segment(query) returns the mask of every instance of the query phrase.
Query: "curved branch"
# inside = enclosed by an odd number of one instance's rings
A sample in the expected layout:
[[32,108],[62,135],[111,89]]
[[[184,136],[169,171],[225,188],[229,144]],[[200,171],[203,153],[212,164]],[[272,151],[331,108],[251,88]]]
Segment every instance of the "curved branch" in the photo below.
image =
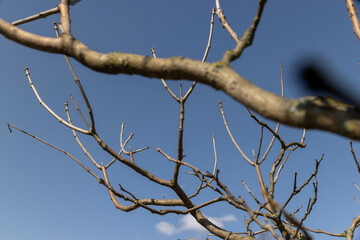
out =
[[305,97],[298,99],[286,99],[257,87],[234,71],[230,66],[222,62],[212,63],[207,63],[182,57],[173,57],[166,59],[156,59],[146,56],[116,52],[106,54],[100,53],[90,49],[82,43],[66,33],[57,38],[42,37],[22,30],[0,19],[0,34],[23,45],[47,52],[65,54],[74,58],[84,65],[94,70],[105,73],[117,74],[121,73],[128,74],[136,74],[151,78],[163,78],[176,80],[185,79],[202,83],[223,91],[234,99],[265,117],[294,127],[325,130],[355,139],[360,139],[360,108],[337,101],[331,98],[313,97]]

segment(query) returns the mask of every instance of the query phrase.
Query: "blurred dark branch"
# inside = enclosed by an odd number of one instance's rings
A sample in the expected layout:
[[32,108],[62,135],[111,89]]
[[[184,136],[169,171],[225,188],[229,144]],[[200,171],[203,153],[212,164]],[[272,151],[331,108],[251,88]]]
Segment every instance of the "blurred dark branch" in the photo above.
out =
[[343,89],[343,81],[339,80],[335,81],[330,78],[332,69],[328,68],[326,72],[315,63],[308,63],[300,67],[299,78],[302,80],[298,83],[302,86],[308,91],[313,94],[318,95],[323,95],[332,97],[350,104],[360,105],[360,103],[358,99],[350,93],[344,90]]

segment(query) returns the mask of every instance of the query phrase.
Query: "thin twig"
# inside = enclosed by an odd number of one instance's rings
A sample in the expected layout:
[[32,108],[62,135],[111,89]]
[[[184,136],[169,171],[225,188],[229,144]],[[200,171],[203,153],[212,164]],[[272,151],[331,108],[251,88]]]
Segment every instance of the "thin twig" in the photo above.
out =
[[[185,105],[182,96],[182,88],[180,84],[180,99],[179,103],[180,105],[179,114],[179,118],[178,137],[178,141],[177,152],[178,150],[177,156],[177,160],[181,162],[182,161],[184,156],[183,153],[183,137],[184,123],[185,113],[184,115],[185,109]],[[178,181],[178,177],[181,165],[180,163],[176,163],[175,168],[174,166],[173,179],[174,183],[177,183]]]
[[248,192],[253,198],[258,205],[261,205],[260,201],[255,197],[246,184],[243,180],[241,181],[244,186],[247,190]]
[[216,150],[215,139],[215,135],[214,132],[212,138],[213,140],[214,157],[214,161],[215,159],[214,164],[213,173],[211,174],[215,175],[216,170],[217,166],[218,158]]
[[261,150],[263,139],[263,132],[264,126],[261,126],[261,131],[259,139],[259,145],[257,155],[255,161],[256,164],[261,164],[259,163],[259,159],[261,151]]
[[70,93],[69,95],[70,97],[79,114],[82,118],[85,123],[88,127],[89,129],[90,127],[90,126],[88,122],[84,116],[81,110],[78,106],[73,97]]
[[300,207],[293,212],[289,214],[292,216],[295,216],[296,212],[297,214],[303,206],[301,204]]
[[33,138],[37,140],[46,145],[50,146],[50,147],[55,149],[63,153],[72,159],[77,163],[87,172],[88,172],[99,181],[100,179],[99,177],[88,168],[81,163],[80,161],[70,154],[64,150],[57,147],[43,140],[38,137],[27,132],[14,126],[14,125],[8,123],[9,128],[11,127]]
[[350,141],[351,152],[353,156],[353,158],[357,167],[359,174],[360,172],[360,166],[359,161],[356,157],[354,150],[353,151],[352,141]]
[[249,164],[253,166],[255,165],[244,153],[235,140],[229,128],[228,124],[226,120],[221,101],[219,101],[219,105],[221,113],[224,123],[224,124],[231,139],[233,143],[241,155]]
[[82,129],[71,124],[70,124],[66,121],[60,117],[54,112],[43,102],[38,93],[31,79],[28,68],[25,68],[25,72],[30,84],[31,89],[32,89],[36,96],[40,104],[54,117],[61,123],[66,126],[72,129],[87,135],[90,135],[90,131]]
[[314,196],[310,204],[310,200],[309,198],[309,203],[306,211],[303,217],[300,221],[299,225],[296,230],[294,234],[293,233],[293,237],[297,236],[297,235],[299,231],[303,225],[303,223],[306,219],[309,214],[311,213],[312,209],[315,204],[317,200],[318,183],[316,177],[315,175],[315,182],[313,183],[314,189]]
[[[180,101],[180,98],[177,97],[168,86],[163,78],[161,78],[161,81],[165,88],[172,97],[178,102]],[[157,58],[156,55],[155,49],[154,47],[152,48],[151,49],[152,54],[155,59]]]
[[[101,169],[101,167],[95,160],[92,156],[83,145],[79,138],[78,137],[75,130],[72,129],[73,134],[78,144],[85,154],[98,169]],[[66,100],[65,104],[65,108],[69,124],[72,124],[68,107],[68,103]]]
[[[214,7],[212,10],[211,16],[210,27],[209,36],[207,44],[204,55],[203,54],[202,62],[205,62],[207,58],[209,51],[211,47],[211,44],[213,32],[214,21],[215,9]],[[188,98],[194,89],[197,83],[195,80],[192,84],[192,85],[188,90],[186,94],[184,96],[184,102]]]
[[308,185],[312,178],[315,178],[316,181],[316,175],[317,175],[320,164],[322,161],[324,157],[324,154],[323,154],[320,159],[315,161],[315,169],[314,171],[306,181],[298,188],[296,186],[296,177],[297,173],[295,173],[294,182],[294,186],[293,191],[286,202],[285,203],[281,208],[283,210],[287,205],[293,197],[294,196],[300,192],[301,192],[303,188],[307,185]]
[[360,191],[360,189],[355,182],[353,183],[356,188]]
[[31,16],[21,19],[14,21],[10,24],[14,24],[12,25],[16,26],[27,23],[33,21],[37,20],[38,19],[45,18],[54,14],[56,14],[60,12],[60,10],[58,6],[57,7],[47,10]]
[[[67,56],[65,54],[64,56],[66,61],[77,85],[80,91],[86,105],[90,119],[91,124],[90,128],[90,132],[93,131],[95,131],[95,122],[92,109],[86,94],[79,79],[75,73],[75,72]],[[54,29],[56,33],[57,36],[59,36],[58,28],[56,23],[54,23]]]
[[[266,1],[267,0],[259,0],[259,3],[257,11],[255,17],[254,17],[251,25],[244,33],[241,39],[236,35],[236,36],[238,40],[236,40],[234,33],[233,33],[231,28],[223,25],[235,41],[237,44],[233,51],[226,51],[223,57],[222,61],[226,63],[230,63],[230,62],[235,60],[240,57],[245,48],[246,48],[252,44],[258,24],[259,24],[262,14]],[[220,0],[216,0],[217,4]]]
[[[260,165],[266,158],[272,147],[276,137],[273,134],[273,136],[268,146],[268,147],[263,156],[259,162]],[[283,64],[281,64],[280,67],[281,79],[280,77],[281,89],[281,95],[283,99],[284,97],[284,86],[283,69]],[[277,135],[280,127],[280,123],[278,122],[275,129],[275,132]]]
[[303,226],[303,230],[304,229],[310,232],[323,234],[336,237],[345,237],[346,235],[346,233],[336,234],[338,233],[333,233],[326,231],[318,229],[316,230],[306,227]]
[[349,189],[348,192],[351,196],[352,194],[352,196],[360,205],[360,201]]
[[230,27],[230,25],[226,19],[226,15],[225,17],[224,12],[221,8],[220,5],[220,0],[216,0],[216,13],[219,19],[222,24],[223,28],[225,28],[230,35],[233,40],[237,43],[241,42],[240,41],[240,39],[236,32]]
[[282,162],[278,170],[274,179],[274,183],[275,185],[279,177],[280,173],[284,166],[284,165],[289,157],[292,151],[289,151],[287,155],[283,161]]
[[[123,144],[124,127],[125,123],[123,122],[122,121],[120,136],[120,146],[121,150],[118,154],[123,153],[130,156],[130,152],[126,151],[125,148],[128,143],[132,138],[134,135],[134,133],[131,133],[127,139],[126,139],[124,143]],[[146,147],[132,151],[132,155],[133,154],[149,149],[149,147]]]
[[[289,222],[297,227],[305,234],[305,238],[306,240],[310,240],[312,239],[310,235],[309,235],[304,227],[292,216],[285,211],[281,211]],[[269,202],[273,207],[280,210],[282,207],[275,201],[273,200]],[[303,238],[298,238],[301,239]]]

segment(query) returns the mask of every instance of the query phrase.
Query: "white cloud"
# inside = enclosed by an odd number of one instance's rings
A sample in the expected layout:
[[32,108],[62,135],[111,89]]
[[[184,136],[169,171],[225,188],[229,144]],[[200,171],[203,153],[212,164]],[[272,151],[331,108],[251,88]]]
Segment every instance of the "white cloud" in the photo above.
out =
[[209,220],[215,224],[216,225],[222,228],[224,227],[224,222],[232,222],[237,221],[236,217],[234,215],[230,214],[219,218],[217,217],[209,217]]
[[192,215],[189,214],[182,217],[181,217],[179,221],[181,225],[179,229],[180,231],[191,230],[197,231],[200,232],[207,230],[199,224],[194,218]]
[[167,222],[162,221],[158,223],[155,226],[158,231],[167,235],[173,235],[175,233],[175,229],[176,230],[174,225]]
[[[180,218],[179,222],[181,226],[177,227],[176,227],[172,224],[168,222],[162,221],[156,224],[155,226],[158,231],[167,235],[172,235],[179,232],[186,231],[204,232],[207,230],[198,223],[190,214],[189,214]],[[220,217],[208,217],[208,219],[216,225],[222,228],[224,227],[224,222],[232,222],[237,221],[236,217],[231,214]]]

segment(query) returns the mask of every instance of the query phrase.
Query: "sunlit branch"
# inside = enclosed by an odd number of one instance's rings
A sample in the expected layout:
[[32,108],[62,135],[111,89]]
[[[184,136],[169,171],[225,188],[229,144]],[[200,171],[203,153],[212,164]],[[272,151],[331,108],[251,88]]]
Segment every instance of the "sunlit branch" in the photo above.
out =
[[348,192],[360,205],[360,201],[352,192],[348,190]]
[[130,149],[130,152],[126,151],[125,148],[128,143],[132,138],[134,135],[134,133],[131,133],[127,139],[126,139],[124,143],[123,142],[124,128],[125,124],[123,121],[121,125],[120,140],[120,145],[121,151],[117,154],[121,155],[119,154],[123,153],[130,156],[130,154],[134,154],[148,149],[151,147],[146,147],[132,151]]
[[38,93],[30,77],[29,70],[28,68],[25,68],[26,75],[29,81],[30,85],[30,86],[34,92],[40,104],[54,117],[61,123],[66,126],[72,129],[87,135],[90,135],[90,131],[82,129],[71,124],[66,121],[60,117],[54,112],[43,102]]
[[[161,82],[162,82],[165,88],[172,97],[178,102],[181,100],[171,91],[171,90],[168,86],[163,78],[161,78]],[[151,48],[152,54],[155,59],[157,58],[156,55],[155,48],[153,48],[155,47]]]
[[[85,154],[95,166],[96,167],[99,169],[101,169],[101,167],[95,160],[92,156],[83,145],[79,138],[78,137],[75,130],[72,129],[73,134],[78,144]],[[72,124],[68,107],[68,103],[66,100],[65,104],[65,108],[69,124]]]
[[289,216],[295,216],[300,210],[303,206],[301,204],[300,207],[293,212],[289,214],[291,215]]
[[324,234],[329,236],[338,237],[346,237],[346,232],[338,234],[339,233],[334,233],[318,229],[317,230],[306,227],[303,226],[304,229],[310,232]]
[[71,26],[70,22],[69,7],[68,0],[61,0],[61,2],[59,5],[60,10],[61,26],[61,32],[66,34],[70,34],[71,32]]
[[346,236],[347,240],[352,240],[354,236],[354,232],[357,227],[359,226],[360,222],[360,215],[359,215],[355,218],[354,218],[352,222],[350,227],[348,228],[346,232]]
[[227,131],[233,143],[241,155],[250,165],[254,166],[254,164],[244,153],[235,140],[229,128],[228,124],[226,120],[221,101],[219,101],[219,105],[222,117]]
[[358,190],[360,191],[360,189],[355,182],[353,183],[354,185],[357,189]]
[[206,63],[182,57],[174,57],[166,59],[154,59],[145,56],[116,52],[105,54],[97,52],[89,48],[69,34],[64,33],[58,38],[43,37],[20,29],[0,19],[0,34],[9,39],[25,46],[48,52],[65,54],[74,58],[86,66],[94,70],[106,73],[117,74],[121,73],[142,75],[150,78],[159,78],[179,80],[184,79],[200,82],[221,90],[237,101],[250,108],[266,118],[292,126],[311,129],[312,128],[325,130],[355,139],[360,139],[360,113],[355,107],[330,98],[316,97],[305,97],[298,99],[284,99],[274,94],[257,87],[241,76],[230,67],[220,62],[216,63]]
[[220,4],[220,0],[215,0],[216,6],[216,13],[218,17],[221,22],[223,27],[227,30],[233,40],[237,43],[241,42],[240,41],[240,39],[236,32],[230,27],[230,25],[226,19],[224,12],[221,8]]
[[154,175],[148,171],[144,169],[143,169],[134,163],[128,160],[117,153],[111,148],[102,140],[97,133],[93,132],[92,131],[91,135],[103,150],[108,153],[113,157],[119,160],[120,162],[129,167],[138,173],[151,181],[161,185],[169,187],[171,185],[169,181],[160,178]]
[[243,180],[241,181],[244,186],[248,192],[253,198],[258,205],[261,205],[260,201],[258,200],[250,190],[244,181]]
[[41,18],[45,18],[54,14],[56,14],[60,12],[60,9],[58,5],[57,7],[47,10],[31,16],[18,20],[12,22],[13,25],[16,26],[23,24],[40,19]]
[[[180,99],[179,103],[180,107],[179,112],[179,118],[178,137],[178,141],[177,152],[178,150],[177,159],[178,161],[182,161],[184,156],[183,153],[183,133],[184,129],[185,107],[185,103],[183,99],[182,92],[182,88],[180,84]],[[181,164],[178,162],[177,162],[174,168],[174,171],[172,180],[176,183],[178,182],[178,177]]]
[[349,15],[353,28],[355,34],[360,41],[360,23],[356,8],[355,4],[353,0],[346,0],[347,10],[348,8]]
[[70,93],[69,95],[73,103],[76,108],[76,109],[83,120],[88,127],[89,129],[90,127],[90,126],[83,114],[81,110],[76,103],[72,95]]
[[[265,160],[273,145],[276,138],[274,134],[262,158],[260,159],[259,164],[260,164]],[[281,89],[281,96],[284,100],[285,93],[284,92],[284,85],[283,68],[283,64],[281,64],[280,67],[281,79],[280,77]],[[275,129],[275,132],[277,135],[280,127],[280,123],[278,122]]]
[[217,166],[218,158],[216,150],[215,139],[215,135],[214,133],[212,137],[213,141],[214,156],[214,160],[215,160],[214,162],[213,173],[211,174],[215,175]]
[[16,127],[13,125],[8,123],[9,128],[10,130],[10,126],[11,127],[33,138],[48,146],[57,150],[63,153],[72,159],[78,164],[87,172],[88,172],[99,181],[100,181],[100,178],[98,176],[85,166],[77,159],[73,156],[67,152],[45,141],[41,139],[36,136],[29,133]]
[[[227,50],[223,57],[222,61],[226,62],[224,63],[229,63],[240,57],[245,48],[251,45],[253,41],[257,27],[260,21],[262,14],[266,1],[267,0],[259,0],[259,5],[255,16],[250,27],[246,30],[240,40],[238,36],[236,41],[231,31],[231,28],[228,29],[227,27],[223,25],[227,30],[236,42],[237,44],[233,51]],[[219,0],[216,0],[217,4]]]
[[[206,60],[211,47],[211,43],[212,39],[213,31],[214,22],[215,8],[213,8],[212,11],[211,15],[210,28],[208,41],[206,47],[205,52],[202,59],[202,62],[205,62]],[[192,86],[188,89],[187,93],[186,93],[183,98],[185,102],[187,98],[188,98],[194,89],[197,83],[195,80],[192,84]]]
[[[90,131],[95,131],[95,122],[92,109],[86,94],[79,79],[75,73],[75,72],[67,56],[65,54],[64,56],[66,61],[77,85],[82,95],[84,101],[87,107],[88,112],[90,119],[91,122]],[[54,23],[54,29],[58,38],[59,35],[58,29],[56,23]],[[81,115],[87,124],[88,125],[87,121],[85,119],[81,113]]]
[[280,165],[280,166],[275,176],[274,181],[274,183],[275,185],[279,177],[280,173],[284,166],[292,151],[289,151],[287,155]]

